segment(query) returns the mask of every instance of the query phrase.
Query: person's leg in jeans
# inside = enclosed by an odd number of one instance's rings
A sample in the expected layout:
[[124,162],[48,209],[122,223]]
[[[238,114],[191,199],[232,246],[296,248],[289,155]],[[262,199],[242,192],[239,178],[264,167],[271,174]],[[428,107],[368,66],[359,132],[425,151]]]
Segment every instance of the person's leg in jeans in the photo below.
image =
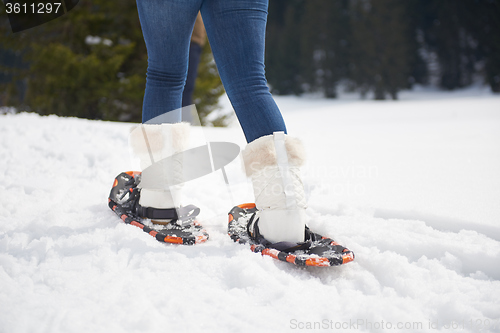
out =
[[249,143],[242,153],[247,175],[252,177],[256,206],[259,211],[259,217],[246,228],[255,236],[259,233],[270,243],[295,243],[304,241],[305,233],[305,196],[299,173],[299,168],[303,161],[303,149],[297,139],[285,135],[286,129],[281,113],[270,93],[266,81],[264,67],[265,35],[267,19],[268,0],[204,0],[201,11],[218,70],[227,93]]
[[[200,3],[201,11],[216,63],[224,86],[234,108],[249,144],[243,153],[246,165],[256,164],[258,168],[251,170],[257,207],[260,211],[259,226],[263,236],[273,242],[299,242],[304,240],[305,225],[303,212],[305,208],[303,188],[297,171],[302,161],[301,147],[292,139],[285,136],[286,128],[281,114],[268,89],[264,69],[265,32],[267,18],[268,0],[137,0],[142,25],[148,51],[148,79],[144,104],[143,117],[146,121],[165,112],[179,108],[186,75],[190,35]],[[151,203],[150,207],[165,208],[162,204],[166,202],[171,206],[167,192],[160,194],[151,190],[147,199],[142,200],[146,192],[142,189],[140,205]],[[269,188],[281,190],[277,193],[267,193]],[[145,150],[143,156],[149,157]],[[269,158],[275,152],[277,156]]]
[[202,46],[197,43],[192,41],[190,44],[189,57],[189,63],[187,76],[182,98],[183,116],[182,114],[183,121],[192,123],[191,109],[187,107],[193,104],[192,99],[195,88],[195,85],[197,77],[197,73],[202,51]]
[[[198,71],[198,66],[200,62],[203,48],[206,43],[206,32],[202,18],[201,13],[198,13],[192,34],[189,53],[189,63],[187,77],[182,99],[182,106],[185,107],[192,105],[192,97],[195,87]],[[191,108],[183,109],[183,121],[192,122],[190,115]]]
[[137,0],[138,12],[147,49],[148,57],[147,82],[143,104],[142,118],[144,123],[158,116],[165,114],[169,117],[162,117],[163,122],[175,123],[181,121],[182,94],[187,74],[190,39],[196,17],[198,13],[202,0]]
[[139,16],[148,52],[148,67],[146,88],[143,105],[143,123],[171,111],[166,122],[177,122],[181,120],[180,109],[182,105],[182,94],[187,73],[190,36],[198,10],[202,5],[202,12],[218,69],[225,88],[237,115],[248,142],[276,131],[287,131],[280,112],[269,92],[264,70],[265,31],[267,19],[268,0],[241,1],[237,0],[137,0]]
[[189,124],[181,122],[182,93],[184,88],[187,72],[189,47],[191,34],[202,0],[137,0],[137,7],[148,54],[147,82],[143,104],[143,123],[131,132],[130,141],[133,152],[140,160],[142,172],[141,176],[139,206],[146,208],[145,212],[150,212],[149,208],[156,210],[163,210],[170,213],[151,213],[149,217],[155,224],[166,224],[176,219],[172,212],[177,211],[182,204],[181,186],[184,181],[182,152],[189,148],[190,132]]
[[188,106],[192,104],[192,95],[194,91],[197,74],[198,66],[200,61],[202,50],[202,46],[195,42],[191,42],[190,44],[189,59],[189,63],[188,70],[185,87],[184,88],[182,100],[182,106]]
[[226,91],[237,115],[248,142],[277,131],[286,131],[285,123],[277,106],[268,89],[265,74],[264,65],[265,37],[267,18],[268,0],[203,0],[201,11],[218,70]]

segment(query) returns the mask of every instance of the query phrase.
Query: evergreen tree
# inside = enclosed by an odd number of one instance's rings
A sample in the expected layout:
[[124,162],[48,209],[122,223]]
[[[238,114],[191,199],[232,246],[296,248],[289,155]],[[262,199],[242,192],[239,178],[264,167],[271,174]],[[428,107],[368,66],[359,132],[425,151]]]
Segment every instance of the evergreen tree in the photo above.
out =
[[267,29],[267,41],[266,64],[268,81],[271,87],[272,92],[278,94],[299,94],[302,92],[301,65],[301,53],[303,49],[300,43],[301,16],[302,17],[304,0],[279,0],[270,2],[269,14],[270,18]]
[[437,73],[440,87],[449,90],[468,86],[480,75],[485,78],[493,91],[500,92],[500,0],[338,0],[334,1],[326,0],[275,0],[270,3],[268,30],[267,57],[268,78],[274,93],[287,94],[309,91],[323,91],[327,97],[335,97],[337,84],[341,80],[350,80],[353,88],[363,94],[373,90],[376,99],[382,99],[389,95],[396,99],[399,89],[410,88],[413,83],[428,84],[431,66],[433,76]]
[[145,47],[141,39],[135,4],[132,0],[123,1],[118,12],[115,5],[101,0],[90,2],[82,2],[68,14],[40,26],[14,34],[4,30],[4,43],[12,50],[22,50],[24,61],[30,65],[28,69],[17,71],[16,77],[25,80],[27,87],[24,103],[28,110],[44,114],[54,114],[95,119],[117,119],[121,117],[125,120],[140,120],[141,101],[144,87],[144,76],[137,70],[145,65]]
[[469,32],[477,43],[475,49],[475,54],[479,61],[483,61],[484,65],[481,69],[486,81],[490,86],[493,92],[500,93],[500,0],[472,0],[467,2],[467,6],[466,10],[467,14],[465,23]]
[[323,91],[326,97],[334,98],[337,94],[337,85],[339,81],[347,76],[347,72],[349,60],[349,43],[350,37],[348,7],[348,1],[344,0],[342,1],[310,1],[306,3],[304,17],[302,23],[302,39],[301,44],[303,48],[302,55],[302,68],[304,81],[307,83],[312,91],[317,90]]
[[219,76],[209,43],[206,43],[203,48],[194,90],[193,95],[193,103],[196,105],[198,114],[202,125],[212,124],[214,126],[225,126],[225,123],[227,116],[220,116],[208,122],[208,115],[210,114],[218,108],[218,99],[225,91]]
[[408,89],[414,84],[419,84],[424,85],[429,84],[429,72],[428,65],[422,53],[425,47],[424,33],[422,27],[422,21],[425,20],[423,7],[425,9],[425,0],[406,0],[406,17],[408,24],[407,36],[406,36],[409,48],[409,59],[410,75],[408,79]]
[[410,46],[407,39],[409,25],[405,18],[405,3],[399,0],[351,0],[352,55],[351,70],[351,77],[363,95],[369,91],[373,91],[376,99],[385,99],[388,93],[393,99],[397,99],[397,92],[401,89],[407,87],[410,70]]
[[465,1],[446,0],[434,1],[424,0],[425,6],[423,9],[427,19],[424,27],[426,43],[430,49],[436,52],[438,56],[440,68],[440,86],[446,89],[450,90],[463,87],[472,83],[472,76],[474,72],[474,43],[467,28],[465,17],[471,14],[467,10],[467,3],[471,0]]
[[[94,0],[90,2],[80,2],[72,11],[57,19],[37,27],[15,34],[11,34],[9,27],[5,24],[0,27],[0,33],[4,47],[22,54],[29,68],[9,69],[13,80],[3,84],[2,90],[12,92],[4,98],[4,104],[45,114],[56,114],[64,116],[73,116],[94,119],[119,120],[141,122],[142,107],[147,65],[147,53],[141,30],[135,0],[123,0],[117,9],[117,3],[101,0]],[[210,97],[215,91],[220,92],[221,82],[213,79],[218,73],[201,74],[200,86],[207,90],[197,92]],[[23,105],[19,103],[19,95],[14,88],[15,79],[25,81],[27,89]],[[206,114],[213,109],[217,99],[208,98],[197,108]],[[210,56],[204,56],[204,62],[211,62]],[[209,70],[209,65],[203,64],[199,67]]]

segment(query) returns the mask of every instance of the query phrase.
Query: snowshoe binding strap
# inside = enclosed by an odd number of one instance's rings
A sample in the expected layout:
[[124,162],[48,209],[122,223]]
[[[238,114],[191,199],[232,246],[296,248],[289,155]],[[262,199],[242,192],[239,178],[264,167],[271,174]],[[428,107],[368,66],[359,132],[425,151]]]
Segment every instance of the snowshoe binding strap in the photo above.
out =
[[182,221],[194,219],[199,213],[200,209],[194,205],[190,205],[184,206],[177,208],[172,208],[164,209],[149,207],[144,207],[137,204],[135,212],[138,216],[149,219],[168,220],[173,223],[179,220]]
[[[282,242],[272,243],[268,241],[264,238],[260,232],[258,224],[259,218],[257,217],[258,211],[257,211],[252,214],[250,219],[247,225],[247,231],[251,239],[257,244],[262,244],[267,248],[271,248],[286,252],[292,252],[300,250],[306,250],[310,247],[311,243],[310,241],[303,242],[299,243],[287,242]],[[310,230],[309,229],[306,225],[306,230]],[[308,239],[307,237],[304,239]]]
[[318,266],[322,267],[333,266],[344,264],[354,260],[354,254],[346,248],[337,243],[331,239],[312,232],[306,226],[305,231],[305,242],[299,243],[282,242],[276,243],[272,243],[268,241],[259,233],[258,226],[258,212],[254,204],[242,204],[233,208],[229,213],[228,235],[235,241],[244,244],[249,244],[252,251],[281,261],[285,261],[300,266]]
[[[174,209],[153,209],[141,207],[138,204],[140,196],[140,188],[137,187],[140,181],[141,172],[124,172],[118,175],[115,179],[108,200],[108,206],[124,223],[133,225],[138,227],[161,242],[191,245],[205,242],[208,238],[208,234],[195,219],[201,210],[198,207],[191,205]],[[149,226],[143,221],[143,216],[138,215],[138,211],[150,216],[171,216],[175,218],[175,223],[169,223],[166,228],[160,229],[153,228]]]

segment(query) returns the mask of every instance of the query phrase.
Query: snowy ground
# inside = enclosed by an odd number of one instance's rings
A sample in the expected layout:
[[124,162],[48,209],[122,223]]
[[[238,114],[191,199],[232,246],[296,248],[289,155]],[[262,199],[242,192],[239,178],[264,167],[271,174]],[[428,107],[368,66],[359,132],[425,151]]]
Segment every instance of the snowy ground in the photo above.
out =
[[[125,225],[107,208],[107,197],[115,175],[131,168],[127,146],[128,124],[37,116],[33,114],[0,114],[0,332],[285,332],[303,331],[404,332],[500,332],[500,98],[478,88],[452,93],[418,91],[403,93],[400,101],[361,101],[348,94],[336,101],[305,97],[277,97],[290,133],[303,139],[310,159],[303,171],[312,229],[331,236],[355,252],[357,260],[342,267],[310,269],[300,268],[249,252],[246,246],[235,244],[226,236],[226,214],[233,204],[252,201],[251,190],[241,173],[238,160],[226,168],[232,189],[231,196],[218,173],[185,184],[192,203],[202,207],[202,218],[211,238],[207,243],[191,247],[162,244],[133,226]],[[244,140],[238,125],[223,129],[207,128],[204,133],[208,140],[237,142],[243,148]]]

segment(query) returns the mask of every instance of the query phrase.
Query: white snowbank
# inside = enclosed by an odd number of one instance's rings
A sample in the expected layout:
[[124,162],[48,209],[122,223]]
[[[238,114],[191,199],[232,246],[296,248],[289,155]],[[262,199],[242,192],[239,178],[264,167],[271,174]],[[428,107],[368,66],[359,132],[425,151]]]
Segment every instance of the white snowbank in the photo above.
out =
[[[289,133],[302,138],[308,151],[309,163],[303,171],[312,229],[334,238],[355,252],[357,260],[344,266],[324,269],[303,269],[249,252],[246,246],[234,244],[226,234],[226,214],[234,204],[252,200],[250,186],[245,182],[237,160],[226,168],[233,188],[230,195],[219,173],[186,184],[190,202],[202,207],[202,218],[211,238],[207,243],[191,247],[161,244],[139,229],[122,223],[107,206],[107,198],[114,176],[131,168],[127,149],[128,124],[37,116],[33,114],[0,114],[0,332],[275,332],[320,330],[333,331],[452,332],[500,332],[500,201],[500,98],[476,89],[459,93],[417,92],[401,94],[402,100],[394,102],[360,101],[347,95],[338,100],[289,97],[276,98],[286,118]],[[209,140],[245,143],[237,125],[225,129],[209,128],[204,131]]]

